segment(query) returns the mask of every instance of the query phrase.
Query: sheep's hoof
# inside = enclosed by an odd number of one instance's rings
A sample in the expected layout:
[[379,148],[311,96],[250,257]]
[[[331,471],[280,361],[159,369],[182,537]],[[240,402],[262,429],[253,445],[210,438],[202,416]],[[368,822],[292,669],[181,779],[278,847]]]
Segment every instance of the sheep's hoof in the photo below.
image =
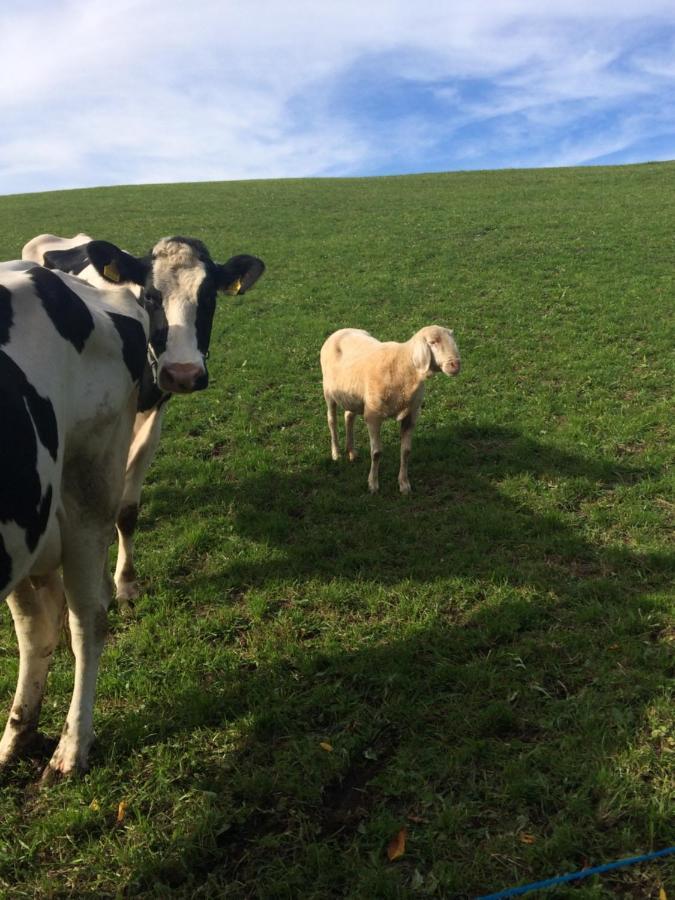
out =
[[339,451],[335,450],[331,451],[331,457],[333,461],[339,461],[340,457],[340,455]]
[[406,495],[411,493],[411,486],[409,482],[405,482],[407,483],[399,483],[400,491],[402,494]]
[[374,484],[369,483],[368,487],[371,494],[376,494],[379,490],[379,484],[372,485]]
[[354,450],[350,450],[348,453],[348,458],[350,462],[355,462],[358,458],[358,452]]

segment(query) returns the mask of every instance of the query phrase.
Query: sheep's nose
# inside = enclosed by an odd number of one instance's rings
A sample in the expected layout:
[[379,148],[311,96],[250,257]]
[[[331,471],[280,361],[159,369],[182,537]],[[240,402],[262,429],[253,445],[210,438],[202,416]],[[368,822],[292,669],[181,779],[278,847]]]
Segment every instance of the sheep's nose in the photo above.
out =
[[175,363],[163,367],[160,373],[159,382],[160,388],[170,393],[189,393],[205,388],[207,382],[205,369],[197,364]]
[[461,365],[460,360],[455,359],[447,362],[443,365],[443,370],[445,374],[451,375],[455,375],[459,373]]

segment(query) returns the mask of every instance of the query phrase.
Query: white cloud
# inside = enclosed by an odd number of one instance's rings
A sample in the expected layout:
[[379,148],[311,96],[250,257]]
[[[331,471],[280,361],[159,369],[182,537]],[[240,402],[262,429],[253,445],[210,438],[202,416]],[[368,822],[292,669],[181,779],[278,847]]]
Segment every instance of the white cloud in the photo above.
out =
[[[569,138],[566,149],[541,160],[537,140],[572,125],[580,114],[589,115],[625,102],[641,104],[675,80],[675,71],[664,46],[658,52],[644,48],[641,37],[650,29],[675,27],[673,3],[554,0],[546,5],[530,0],[468,4],[441,0],[384,0],[328,2],[257,0],[242,3],[202,0],[192,6],[172,0],[119,0],[107,5],[77,0],[25,4],[0,16],[0,56],[6,77],[0,82],[0,193],[97,184],[360,173],[387,168],[400,158],[419,170],[460,128],[499,118],[508,135],[508,117],[524,116],[530,130],[531,153],[512,147],[526,165],[585,160],[574,154],[584,141]],[[342,79],[369,59],[385,78],[427,86],[449,115],[435,120],[412,108],[403,112],[381,132],[376,113],[366,127],[358,96],[341,97]],[[635,119],[597,146],[620,149],[636,139]],[[463,89],[471,78],[489,83],[489,96],[473,97]],[[664,130],[656,111],[638,119],[641,128]]]

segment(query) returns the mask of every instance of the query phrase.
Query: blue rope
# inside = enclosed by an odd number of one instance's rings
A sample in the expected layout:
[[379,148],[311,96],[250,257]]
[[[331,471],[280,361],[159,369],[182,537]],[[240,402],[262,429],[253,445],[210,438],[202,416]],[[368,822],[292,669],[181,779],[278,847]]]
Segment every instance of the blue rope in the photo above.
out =
[[675,853],[675,846],[643,855],[624,859],[591,868],[518,887],[511,888],[477,898],[477,900],[501,900],[505,898],[519,896],[534,890],[540,890],[564,883],[627,866],[663,857]]

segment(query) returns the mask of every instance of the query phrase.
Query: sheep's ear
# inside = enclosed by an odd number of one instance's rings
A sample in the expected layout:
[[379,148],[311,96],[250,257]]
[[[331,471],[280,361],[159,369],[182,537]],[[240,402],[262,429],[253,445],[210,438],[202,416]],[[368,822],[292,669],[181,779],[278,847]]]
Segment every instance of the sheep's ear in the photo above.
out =
[[248,255],[240,255],[230,258],[226,263],[216,266],[218,285],[218,289],[230,295],[242,294],[252,287],[265,270],[264,262],[256,257]]
[[426,341],[422,338],[417,338],[414,343],[412,357],[413,364],[418,371],[424,372],[428,372],[431,364],[431,351]]

